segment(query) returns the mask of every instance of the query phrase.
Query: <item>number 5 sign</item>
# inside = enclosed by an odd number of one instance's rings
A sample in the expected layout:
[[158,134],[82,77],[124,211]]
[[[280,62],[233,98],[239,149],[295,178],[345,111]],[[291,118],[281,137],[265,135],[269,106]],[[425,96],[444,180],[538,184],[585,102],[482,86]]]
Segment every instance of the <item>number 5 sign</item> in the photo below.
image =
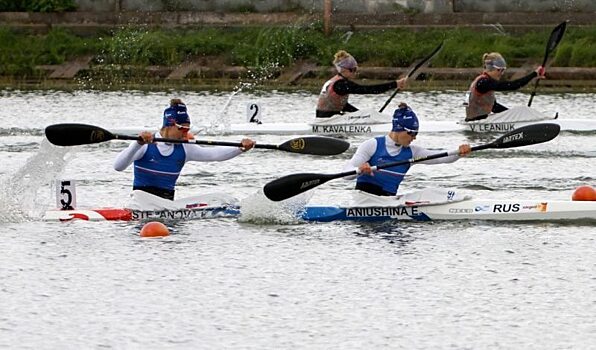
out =
[[73,210],[76,206],[76,193],[75,182],[70,180],[56,180],[56,206],[62,210]]

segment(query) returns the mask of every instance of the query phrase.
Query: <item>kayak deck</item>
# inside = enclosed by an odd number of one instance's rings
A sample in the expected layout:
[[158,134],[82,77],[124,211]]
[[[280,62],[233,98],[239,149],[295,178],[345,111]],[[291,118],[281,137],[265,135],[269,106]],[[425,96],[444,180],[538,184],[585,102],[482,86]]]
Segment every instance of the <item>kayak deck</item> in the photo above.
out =
[[49,210],[45,212],[44,221],[55,221],[66,222],[75,220],[98,221],[135,221],[158,220],[189,220],[219,218],[230,217],[238,217],[240,214],[240,206],[217,206],[215,207],[203,207],[186,209],[164,210],[141,210],[121,208],[78,209],[72,210]]
[[[392,123],[370,124],[348,124],[326,125],[315,125],[307,123],[239,123],[231,124],[227,130],[212,130],[207,126],[193,126],[191,132],[196,135],[286,135],[344,136],[368,135],[368,136],[385,134],[391,129]],[[493,123],[446,121],[427,120],[421,123],[421,132],[426,133],[450,133],[454,132],[471,133],[491,133],[498,134],[508,132],[523,126],[538,123],[534,121]],[[572,132],[596,132],[596,120],[584,119],[551,119],[543,121],[560,125],[561,131]],[[114,131],[123,134],[134,135],[143,130],[152,128],[121,128]]]
[[[302,212],[297,214],[298,218],[313,222],[352,221],[381,221],[396,220],[400,221],[471,220],[506,221],[563,221],[596,220],[596,201],[572,201],[550,200],[541,201],[531,200],[524,200],[516,201],[495,199],[497,200],[466,200],[443,204],[431,205],[362,206],[335,206],[313,205],[306,206]],[[53,221],[66,222],[75,220],[102,221],[190,220],[220,218],[239,218],[242,209],[238,206],[222,206],[185,209],[148,211],[117,208],[84,209],[78,210],[47,210],[44,221]]]
[[564,201],[551,200],[542,201],[524,200],[516,201],[495,199],[497,200],[465,200],[451,203],[434,205],[366,206],[307,206],[301,217],[307,221],[329,222],[346,220],[355,221],[376,221],[395,220],[418,221],[449,220],[479,220],[502,221],[566,221],[586,219],[591,220],[596,220],[596,202]]

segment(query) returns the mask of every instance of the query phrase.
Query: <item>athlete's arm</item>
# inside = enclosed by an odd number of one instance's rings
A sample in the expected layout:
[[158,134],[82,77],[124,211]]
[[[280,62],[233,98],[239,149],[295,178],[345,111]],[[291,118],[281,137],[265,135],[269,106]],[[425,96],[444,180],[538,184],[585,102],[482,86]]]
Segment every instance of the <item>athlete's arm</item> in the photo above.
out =
[[238,147],[220,146],[209,146],[205,147],[197,145],[191,144],[182,144],[186,152],[186,161],[223,161],[228,160],[237,156],[241,154],[242,150]]
[[[419,158],[423,158],[437,153],[441,153],[442,151],[433,150],[429,150],[419,146],[414,145],[410,145],[412,152],[412,156],[414,159]],[[456,155],[452,155],[444,157],[423,161],[418,162],[414,164],[434,164],[451,163],[457,161],[460,157],[457,153]]]
[[[372,138],[372,139],[367,140],[360,145],[350,160],[344,165],[343,171],[351,171],[356,169],[365,163],[369,161],[374,154],[376,150],[377,144],[376,139]],[[354,178],[358,175],[355,175],[344,178],[349,180]]]
[[142,145],[137,142],[133,142],[117,156],[114,163],[114,169],[117,171],[122,171],[126,169],[134,161],[142,158],[146,151],[148,146],[146,144]]
[[510,91],[517,90],[526,85],[535,77],[537,76],[537,72],[533,72],[523,77],[512,81],[499,81],[494,79],[488,78],[480,78],[476,84],[476,89],[481,93],[485,93],[491,91]]
[[333,84],[333,88],[335,92],[339,95],[354,94],[379,94],[387,91],[393,89],[397,88],[397,81],[373,85],[361,85],[349,80],[345,79],[341,79]]

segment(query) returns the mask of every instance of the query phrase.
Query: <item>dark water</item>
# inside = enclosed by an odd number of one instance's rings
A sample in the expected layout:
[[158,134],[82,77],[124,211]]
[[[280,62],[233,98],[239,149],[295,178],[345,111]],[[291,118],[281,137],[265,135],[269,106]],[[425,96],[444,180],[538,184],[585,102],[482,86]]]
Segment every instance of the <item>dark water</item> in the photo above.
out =
[[[113,159],[128,143],[117,141],[68,149],[43,142],[43,128],[53,123],[80,122],[111,128],[159,126],[161,113],[170,97],[182,97],[188,104],[192,120],[226,118],[231,121],[244,120],[246,103],[259,101],[265,121],[308,121],[316,97],[309,94],[237,94],[230,100],[230,94],[166,93],[24,92],[4,91],[0,100],[0,162],[2,238],[0,280],[0,348],[54,349],[58,348],[197,349],[235,348],[240,349],[362,349],[366,348],[417,349],[589,349],[596,343],[596,266],[594,224],[453,222],[360,224],[356,223],[307,224],[290,220],[255,193],[271,179],[297,172],[337,173],[363,138],[350,139],[354,146],[345,154],[330,158],[257,150],[223,163],[188,163],[177,189],[180,197],[208,191],[222,191],[238,196],[251,211],[245,218],[168,223],[173,235],[163,239],[140,239],[140,225],[135,223],[41,222],[42,211],[54,206],[52,179],[76,179],[79,207],[120,206],[127,198],[132,177],[131,170],[121,173],[112,170]],[[479,198],[569,199],[577,185],[596,185],[596,134],[564,133],[549,143],[516,149],[483,151],[452,164],[412,167],[403,190],[434,186],[453,187]],[[461,119],[461,93],[439,93],[407,93],[402,96],[424,120]],[[593,118],[594,94],[536,96],[533,107],[546,111],[558,110],[561,118]],[[490,139],[464,134],[421,134],[415,142],[430,148],[453,149],[462,142],[483,143]],[[348,199],[352,182],[335,179],[314,191],[311,203],[335,203]],[[355,105],[380,107],[387,96],[354,98]],[[501,100],[510,105],[527,103],[527,95],[507,94]],[[279,144],[288,138],[281,136],[258,136],[258,142]],[[238,140],[239,136],[220,136],[221,140]]]

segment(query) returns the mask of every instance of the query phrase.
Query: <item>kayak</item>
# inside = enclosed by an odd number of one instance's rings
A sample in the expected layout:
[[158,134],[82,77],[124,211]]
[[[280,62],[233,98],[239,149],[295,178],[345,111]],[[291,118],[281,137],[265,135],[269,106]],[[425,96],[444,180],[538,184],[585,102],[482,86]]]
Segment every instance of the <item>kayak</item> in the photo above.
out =
[[325,222],[349,220],[354,221],[384,221],[388,220],[411,221],[462,220],[513,221],[559,221],[596,220],[596,202],[591,202],[555,200],[515,200],[488,199],[484,200],[466,200],[458,202],[433,205],[418,204],[389,206],[307,206],[302,216],[303,220],[310,221]]
[[[241,135],[305,135],[338,136],[379,135],[384,134],[391,130],[391,125],[392,116],[372,110],[363,110],[355,112],[338,115],[329,118],[320,118],[310,122],[275,123],[259,122],[233,123],[225,126],[197,125],[192,127],[191,132],[197,135],[216,135],[220,134]],[[454,120],[426,120],[422,118],[420,130],[425,133],[457,132],[480,133],[505,133],[523,126],[544,122],[558,124],[562,131],[583,132],[596,132],[596,119],[558,119],[557,115],[549,116],[525,106],[518,106],[501,113],[489,115],[486,119],[469,122]],[[125,134],[137,134],[142,128],[128,128],[117,130]]]
[[348,220],[357,221],[383,221],[388,220],[413,221],[458,220],[519,221],[572,221],[584,219],[596,220],[596,201],[541,200],[521,199],[517,200],[503,199],[474,199],[468,195],[462,195],[454,189],[429,188],[423,190],[402,194],[392,197],[378,196],[359,191],[353,191],[351,203],[345,206],[307,206],[301,216],[304,220],[324,222]]
[[[428,189],[391,197],[376,196],[354,190],[351,205],[307,205],[301,210],[295,213],[296,218],[311,222],[354,221],[425,221],[448,220],[456,221],[469,220],[504,221],[561,221],[596,220],[596,201],[541,200],[473,199],[469,196],[461,196],[454,189]],[[76,220],[99,221],[109,221],[190,220],[220,218],[238,218],[241,214],[241,206],[236,203],[229,203],[229,196],[219,204],[210,204],[193,206],[143,209],[137,208],[111,208],[63,210],[55,209],[47,211],[43,220],[65,222]]]
[[[345,221],[381,221],[396,220],[400,221],[475,220],[498,221],[563,221],[596,220],[596,202],[584,201],[544,200],[517,200],[488,199],[484,200],[466,200],[454,203],[436,204],[419,204],[388,206],[329,206],[309,205],[297,216],[305,221],[320,222]],[[220,218],[236,218],[240,216],[241,211],[239,206],[221,206],[186,209],[168,210],[136,210],[125,208],[108,208],[73,210],[47,210],[43,220],[50,221],[66,222],[75,220],[98,221],[131,221],[172,220],[181,221]]]
[[[122,208],[72,209],[74,208],[46,210],[44,217],[44,221],[58,221],[63,222],[75,220],[100,221],[135,221],[162,220],[188,220],[233,217],[238,217],[240,213],[239,203],[236,198],[225,193],[218,192],[201,194],[172,201],[141,191],[132,191],[128,203]],[[57,192],[57,204],[61,203],[60,196],[64,193],[63,189]],[[74,181],[67,181],[71,186]],[[72,191],[70,199],[74,196]]]
[[124,208],[73,209],[74,210],[62,210],[56,209],[45,211],[44,221],[53,221],[66,222],[75,220],[98,221],[139,221],[162,220],[189,220],[232,217],[238,217],[240,214],[240,206],[235,206],[227,205],[225,206],[215,206],[191,208],[152,210],[143,210]]
[[[455,220],[541,221],[549,220],[564,221],[583,219],[596,220],[596,201],[537,200],[475,199],[452,188],[430,188],[409,192],[393,196],[378,196],[357,190],[351,191],[351,198],[348,205],[307,205],[301,209],[292,209],[292,216],[307,221],[324,222],[350,220],[355,221],[405,220],[410,221]],[[237,198],[222,192],[210,192],[171,201],[143,191],[133,190],[124,208],[72,209],[76,204],[76,187],[73,180],[56,182],[57,205],[62,205],[63,209],[47,210],[43,220],[64,222],[76,220],[103,221],[189,220],[219,218],[238,218],[241,214],[241,206]],[[68,201],[64,201],[64,193],[68,193]]]

